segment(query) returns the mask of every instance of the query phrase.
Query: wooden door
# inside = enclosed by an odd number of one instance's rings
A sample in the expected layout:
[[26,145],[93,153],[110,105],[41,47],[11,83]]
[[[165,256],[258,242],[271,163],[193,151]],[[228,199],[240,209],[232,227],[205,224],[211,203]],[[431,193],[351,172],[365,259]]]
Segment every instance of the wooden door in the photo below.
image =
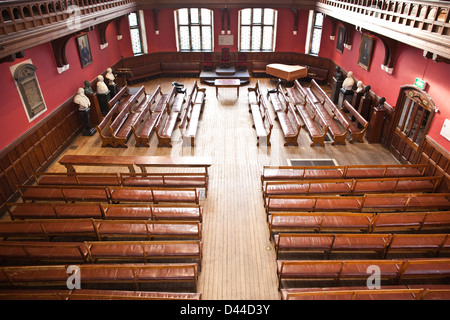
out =
[[403,86],[400,91],[396,106],[394,110],[394,122],[391,131],[390,150],[399,161],[403,163],[414,163],[421,145],[427,134],[435,111],[435,107],[430,97],[423,91],[413,86]]

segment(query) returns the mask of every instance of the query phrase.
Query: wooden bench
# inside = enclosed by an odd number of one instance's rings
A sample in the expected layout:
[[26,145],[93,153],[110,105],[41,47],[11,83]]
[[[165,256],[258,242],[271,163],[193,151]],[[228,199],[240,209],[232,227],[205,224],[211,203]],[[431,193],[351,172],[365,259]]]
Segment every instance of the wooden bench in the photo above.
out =
[[199,203],[199,199],[197,189],[193,188],[168,188],[146,187],[101,186],[66,186],[62,185],[58,186],[48,185],[19,185],[17,187],[19,194],[24,202],[31,201],[52,201],[75,202],[83,202],[81,201],[94,202],[119,203],[126,202],[151,202],[155,203],[164,202],[174,202]]
[[267,107],[263,96],[259,90],[259,79],[254,88],[248,88],[249,110],[251,112],[253,120],[253,128],[255,129],[257,138],[257,146],[259,146],[260,138],[265,138],[267,146],[271,146],[270,138],[273,126],[273,122]]
[[381,282],[385,281],[391,284],[400,284],[407,280],[418,279],[425,281],[431,279],[444,279],[450,277],[450,259],[415,259],[381,260],[383,259],[369,260],[363,260],[289,260],[277,260],[277,270],[279,289],[281,289],[283,284],[283,280],[322,281],[333,282],[336,286],[347,281],[366,282],[368,278],[372,273],[367,271],[370,266],[377,266],[380,270]]
[[195,145],[195,139],[197,132],[200,119],[202,113],[205,105],[206,97],[206,88],[199,88],[196,79],[188,96],[186,107],[179,126],[182,136],[190,139],[191,146],[194,147]]
[[150,62],[152,63],[144,64],[140,64],[134,67],[130,67],[131,74],[127,79],[130,83],[141,79],[147,79],[154,76],[159,76],[162,74],[161,67],[161,63],[159,62]]
[[171,90],[168,94],[164,94],[161,90],[161,88],[159,84],[152,95],[156,102],[152,110],[152,112],[159,113],[163,111],[167,106],[169,97],[177,90],[173,86]]
[[254,61],[251,63],[252,67],[252,73],[253,77],[257,77],[255,76],[258,75],[262,74],[267,75],[266,72],[266,67],[269,62],[265,61]]
[[66,169],[68,173],[72,172],[76,172],[75,166],[102,167],[125,167],[131,172],[135,172],[134,166],[134,162],[136,161],[137,156],[101,156],[97,155],[93,156],[89,155],[76,155],[66,154],[57,162],[62,165],[67,168]]
[[167,300],[201,300],[201,293],[186,293],[155,291],[138,291],[116,290],[105,290],[83,289],[70,290],[68,289],[52,289],[38,290],[34,289],[20,290],[9,289],[11,290],[0,290],[0,300],[86,300]]
[[110,126],[110,131],[113,138],[113,146],[116,147],[122,146],[123,147],[127,147],[126,143],[128,139],[131,135],[132,131],[131,127],[137,125],[136,121],[139,120],[139,116],[152,102],[151,97],[146,94],[143,85],[128,99],[128,103],[119,113]]
[[196,77],[198,77],[200,73],[200,62],[196,61],[173,61],[171,62],[161,62],[161,71],[164,76],[185,75],[192,75]]
[[334,179],[316,180],[281,181],[269,181],[265,183],[263,191],[263,197],[274,195],[302,195],[325,194],[331,194],[350,195],[376,193],[400,193],[423,192],[435,192],[442,178],[437,175],[432,177],[408,177],[386,178],[374,178]]
[[110,124],[114,121],[114,118],[118,112],[119,106],[119,104],[114,104],[114,105],[109,111],[103,118],[102,120],[96,127],[97,132],[98,132],[102,142],[102,147],[110,146],[114,146],[114,140],[111,134],[110,128]]
[[[198,265],[194,263],[181,263],[173,264],[154,263],[150,264],[83,264],[79,265],[79,271],[81,275],[83,288],[90,289],[105,289],[108,285],[110,289],[117,289],[117,286],[126,287],[130,290],[141,290],[157,283],[172,284],[182,282],[189,285],[195,293],[197,291],[198,269]],[[54,265],[50,266],[30,266],[0,267],[0,288],[34,288],[38,287],[45,288],[58,288],[67,289],[67,283],[68,275],[66,265]],[[175,286],[172,291],[180,290],[179,286]]]
[[128,99],[131,95],[127,86],[124,86],[117,92],[115,96],[110,99],[107,103],[110,111],[117,104],[119,104],[117,113],[118,112],[120,112],[128,103]]
[[426,165],[424,164],[389,164],[387,165],[357,165],[335,166],[263,166],[261,177],[261,181],[263,186],[265,181],[298,180],[327,179],[362,178],[377,178],[400,177],[413,177],[424,176]]
[[117,204],[95,203],[71,203],[49,202],[23,203],[7,203],[7,210],[12,220],[29,219],[73,219],[82,218],[105,219],[134,219],[157,220],[193,220],[202,221],[203,211],[202,207],[198,204]]
[[302,125],[295,112],[291,104],[289,104],[286,112],[284,111],[277,112],[277,119],[280,124],[285,140],[284,146],[288,146],[289,144],[293,144],[294,146],[298,146],[298,138]]
[[389,255],[403,253],[411,254],[428,253],[438,256],[442,252],[448,252],[450,249],[450,240],[447,234],[384,234],[380,233],[364,234],[332,234],[328,233],[318,234],[279,233],[274,236],[274,243],[276,254],[278,259],[281,254],[294,253],[320,253],[325,259],[330,259],[332,254],[351,253],[359,254],[364,253],[371,253],[375,254],[380,258],[386,259]]
[[307,66],[308,71],[307,76],[308,78],[313,79],[317,81],[324,82],[326,82],[328,78],[328,69],[317,67],[311,66]]
[[403,300],[448,300],[450,296],[450,289],[448,286],[434,285],[422,285],[416,288],[404,285],[406,286],[383,286],[379,289],[375,290],[364,287],[340,287],[318,288],[299,288],[281,289],[281,300]]
[[149,147],[149,141],[152,133],[153,133],[156,124],[160,116],[160,113],[152,111],[149,103],[146,108],[141,112],[135,122],[131,127],[135,140],[135,146],[138,147],[142,146]]
[[143,220],[115,220],[93,219],[86,218],[84,219],[40,219],[26,220],[0,221],[0,237],[7,239],[38,239],[50,241],[54,238],[70,239],[79,238],[85,241],[91,239],[98,241],[118,239],[123,240],[134,240],[138,239],[142,240],[167,239],[201,240],[202,234],[202,224],[198,221],[165,221],[161,220],[157,221]]
[[265,198],[265,205],[267,213],[283,211],[304,211],[319,212],[326,211],[346,211],[357,212],[406,211],[447,210],[450,206],[450,193],[432,193],[428,194],[420,193],[414,193],[412,194],[366,194],[362,196],[345,196],[345,197],[333,195],[323,196],[269,196]]
[[[310,98],[315,96],[315,100],[314,98],[311,99],[312,103],[311,106],[316,112],[321,114],[324,119],[325,123],[329,126],[329,131],[332,135],[333,139],[332,145],[340,144],[345,145],[346,143],[346,137],[349,131],[349,124],[347,118],[342,115],[340,111],[328,97],[316,82],[312,79],[310,88],[304,88]],[[341,126],[341,128],[334,120],[335,116],[337,118]],[[333,113],[333,117],[330,116],[329,111]],[[324,105],[328,106],[329,110]]]
[[158,120],[155,125],[155,131],[157,135],[158,139],[158,147],[167,146],[172,148],[171,140],[174,129],[178,120],[179,112],[170,112],[169,107],[166,105],[160,113]]
[[295,79],[293,87],[286,87],[287,93],[300,116],[303,122],[304,128],[305,126],[312,140],[311,147],[317,145],[325,146],[324,143],[329,127],[322,119],[321,114],[317,118],[320,124],[323,129],[321,130],[315,121],[316,119],[316,114],[311,115],[306,106],[307,105],[308,97],[302,97],[298,87],[302,85]]
[[276,233],[311,232],[319,233],[328,232],[347,232],[359,233],[388,232],[412,232],[416,233],[427,232],[450,232],[450,211],[425,211],[423,212],[392,212],[370,213],[344,212],[273,212],[268,217],[269,229],[271,237]]
[[354,122],[350,119],[349,123],[350,125],[349,129],[352,136],[351,140],[349,141],[352,143],[355,141],[364,142],[364,136],[367,130],[369,123],[369,122],[360,115],[357,110],[355,110],[351,104],[347,101],[345,99],[343,105],[342,110],[345,112],[346,111],[350,113],[351,117],[355,119],[356,123]]

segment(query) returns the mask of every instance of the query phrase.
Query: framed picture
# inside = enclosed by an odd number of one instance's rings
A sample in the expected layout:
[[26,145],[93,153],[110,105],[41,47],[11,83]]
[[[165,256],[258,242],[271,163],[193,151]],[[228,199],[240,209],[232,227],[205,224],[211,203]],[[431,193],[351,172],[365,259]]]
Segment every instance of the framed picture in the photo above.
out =
[[362,34],[362,36],[359,51],[358,65],[360,65],[363,69],[368,70],[370,65],[373,48],[374,39],[370,36],[365,34]]
[[343,25],[339,25],[338,28],[337,33],[336,50],[341,53],[343,53],[345,36],[345,28]]
[[88,35],[89,34],[85,33],[76,37],[76,41],[81,63],[82,68],[84,68],[92,63],[92,57],[89,40]]

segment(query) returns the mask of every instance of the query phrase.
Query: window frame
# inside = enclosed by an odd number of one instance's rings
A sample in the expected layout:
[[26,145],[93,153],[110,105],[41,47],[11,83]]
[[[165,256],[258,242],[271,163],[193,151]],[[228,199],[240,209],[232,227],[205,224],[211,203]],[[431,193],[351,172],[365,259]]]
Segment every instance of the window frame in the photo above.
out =
[[[278,12],[276,9],[270,8],[245,8],[240,10],[239,11],[239,39],[238,43],[239,51],[252,52],[274,52],[275,50]],[[250,27],[250,45],[249,49],[243,49],[241,44],[242,42],[242,27]],[[264,37],[264,31],[265,27],[272,27],[272,38],[271,49],[263,49]],[[253,49],[252,47],[253,33],[254,27],[261,27],[260,45],[258,49]],[[250,17],[250,24],[242,24],[242,14],[244,10],[251,10]],[[265,10],[273,10],[273,17],[272,24],[266,24],[264,16]],[[260,23],[254,23],[254,13],[255,9],[261,11]]]
[[[176,34],[177,52],[210,52],[214,50],[214,17],[213,10],[206,8],[179,8],[181,9],[174,10],[174,14]],[[189,33],[189,49],[185,49],[181,48],[181,37],[182,35],[181,28],[186,26]],[[193,48],[192,37],[192,27],[198,27],[200,34],[200,49]],[[204,41],[203,32],[204,27],[209,27],[210,30],[211,48],[204,48]],[[179,14],[181,10],[187,10],[188,24],[180,24]],[[204,24],[202,20],[202,10],[208,10],[208,14],[210,15],[210,24]],[[198,9],[198,22],[192,22],[192,9]]]
[[[130,32],[130,36],[132,49],[134,56],[144,54],[143,43],[142,33],[140,27],[140,20],[139,13],[137,12],[133,12],[128,15],[128,20]],[[132,30],[137,30],[139,35],[140,43],[140,52],[135,52],[134,49],[133,38],[131,34],[132,34]],[[131,25],[130,19],[130,15],[132,14],[136,15],[136,25]]]
[[[319,12],[313,11],[312,16],[312,20],[310,34],[310,39],[308,51],[308,54],[315,56],[318,56],[320,51],[320,44],[317,52],[313,52],[312,50],[313,46],[312,45],[314,41],[314,38],[315,30],[321,30],[320,33],[320,37],[319,35],[320,39],[322,35],[323,24],[323,20],[324,18],[323,13]],[[316,22],[318,13],[322,15],[322,24],[320,25],[319,26]],[[319,41],[320,42],[321,38]]]

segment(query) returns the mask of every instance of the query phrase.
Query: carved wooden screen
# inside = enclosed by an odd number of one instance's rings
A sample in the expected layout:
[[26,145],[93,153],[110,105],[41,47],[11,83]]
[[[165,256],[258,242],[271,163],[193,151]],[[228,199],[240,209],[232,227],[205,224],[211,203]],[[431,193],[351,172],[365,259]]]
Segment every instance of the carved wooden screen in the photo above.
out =
[[435,110],[434,104],[429,96],[421,90],[413,86],[405,86],[401,88],[394,112],[394,119],[393,130],[391,138],[390,149],[401,162],[412,163],[415,161],[419,148],[425,137],[428,132]]

